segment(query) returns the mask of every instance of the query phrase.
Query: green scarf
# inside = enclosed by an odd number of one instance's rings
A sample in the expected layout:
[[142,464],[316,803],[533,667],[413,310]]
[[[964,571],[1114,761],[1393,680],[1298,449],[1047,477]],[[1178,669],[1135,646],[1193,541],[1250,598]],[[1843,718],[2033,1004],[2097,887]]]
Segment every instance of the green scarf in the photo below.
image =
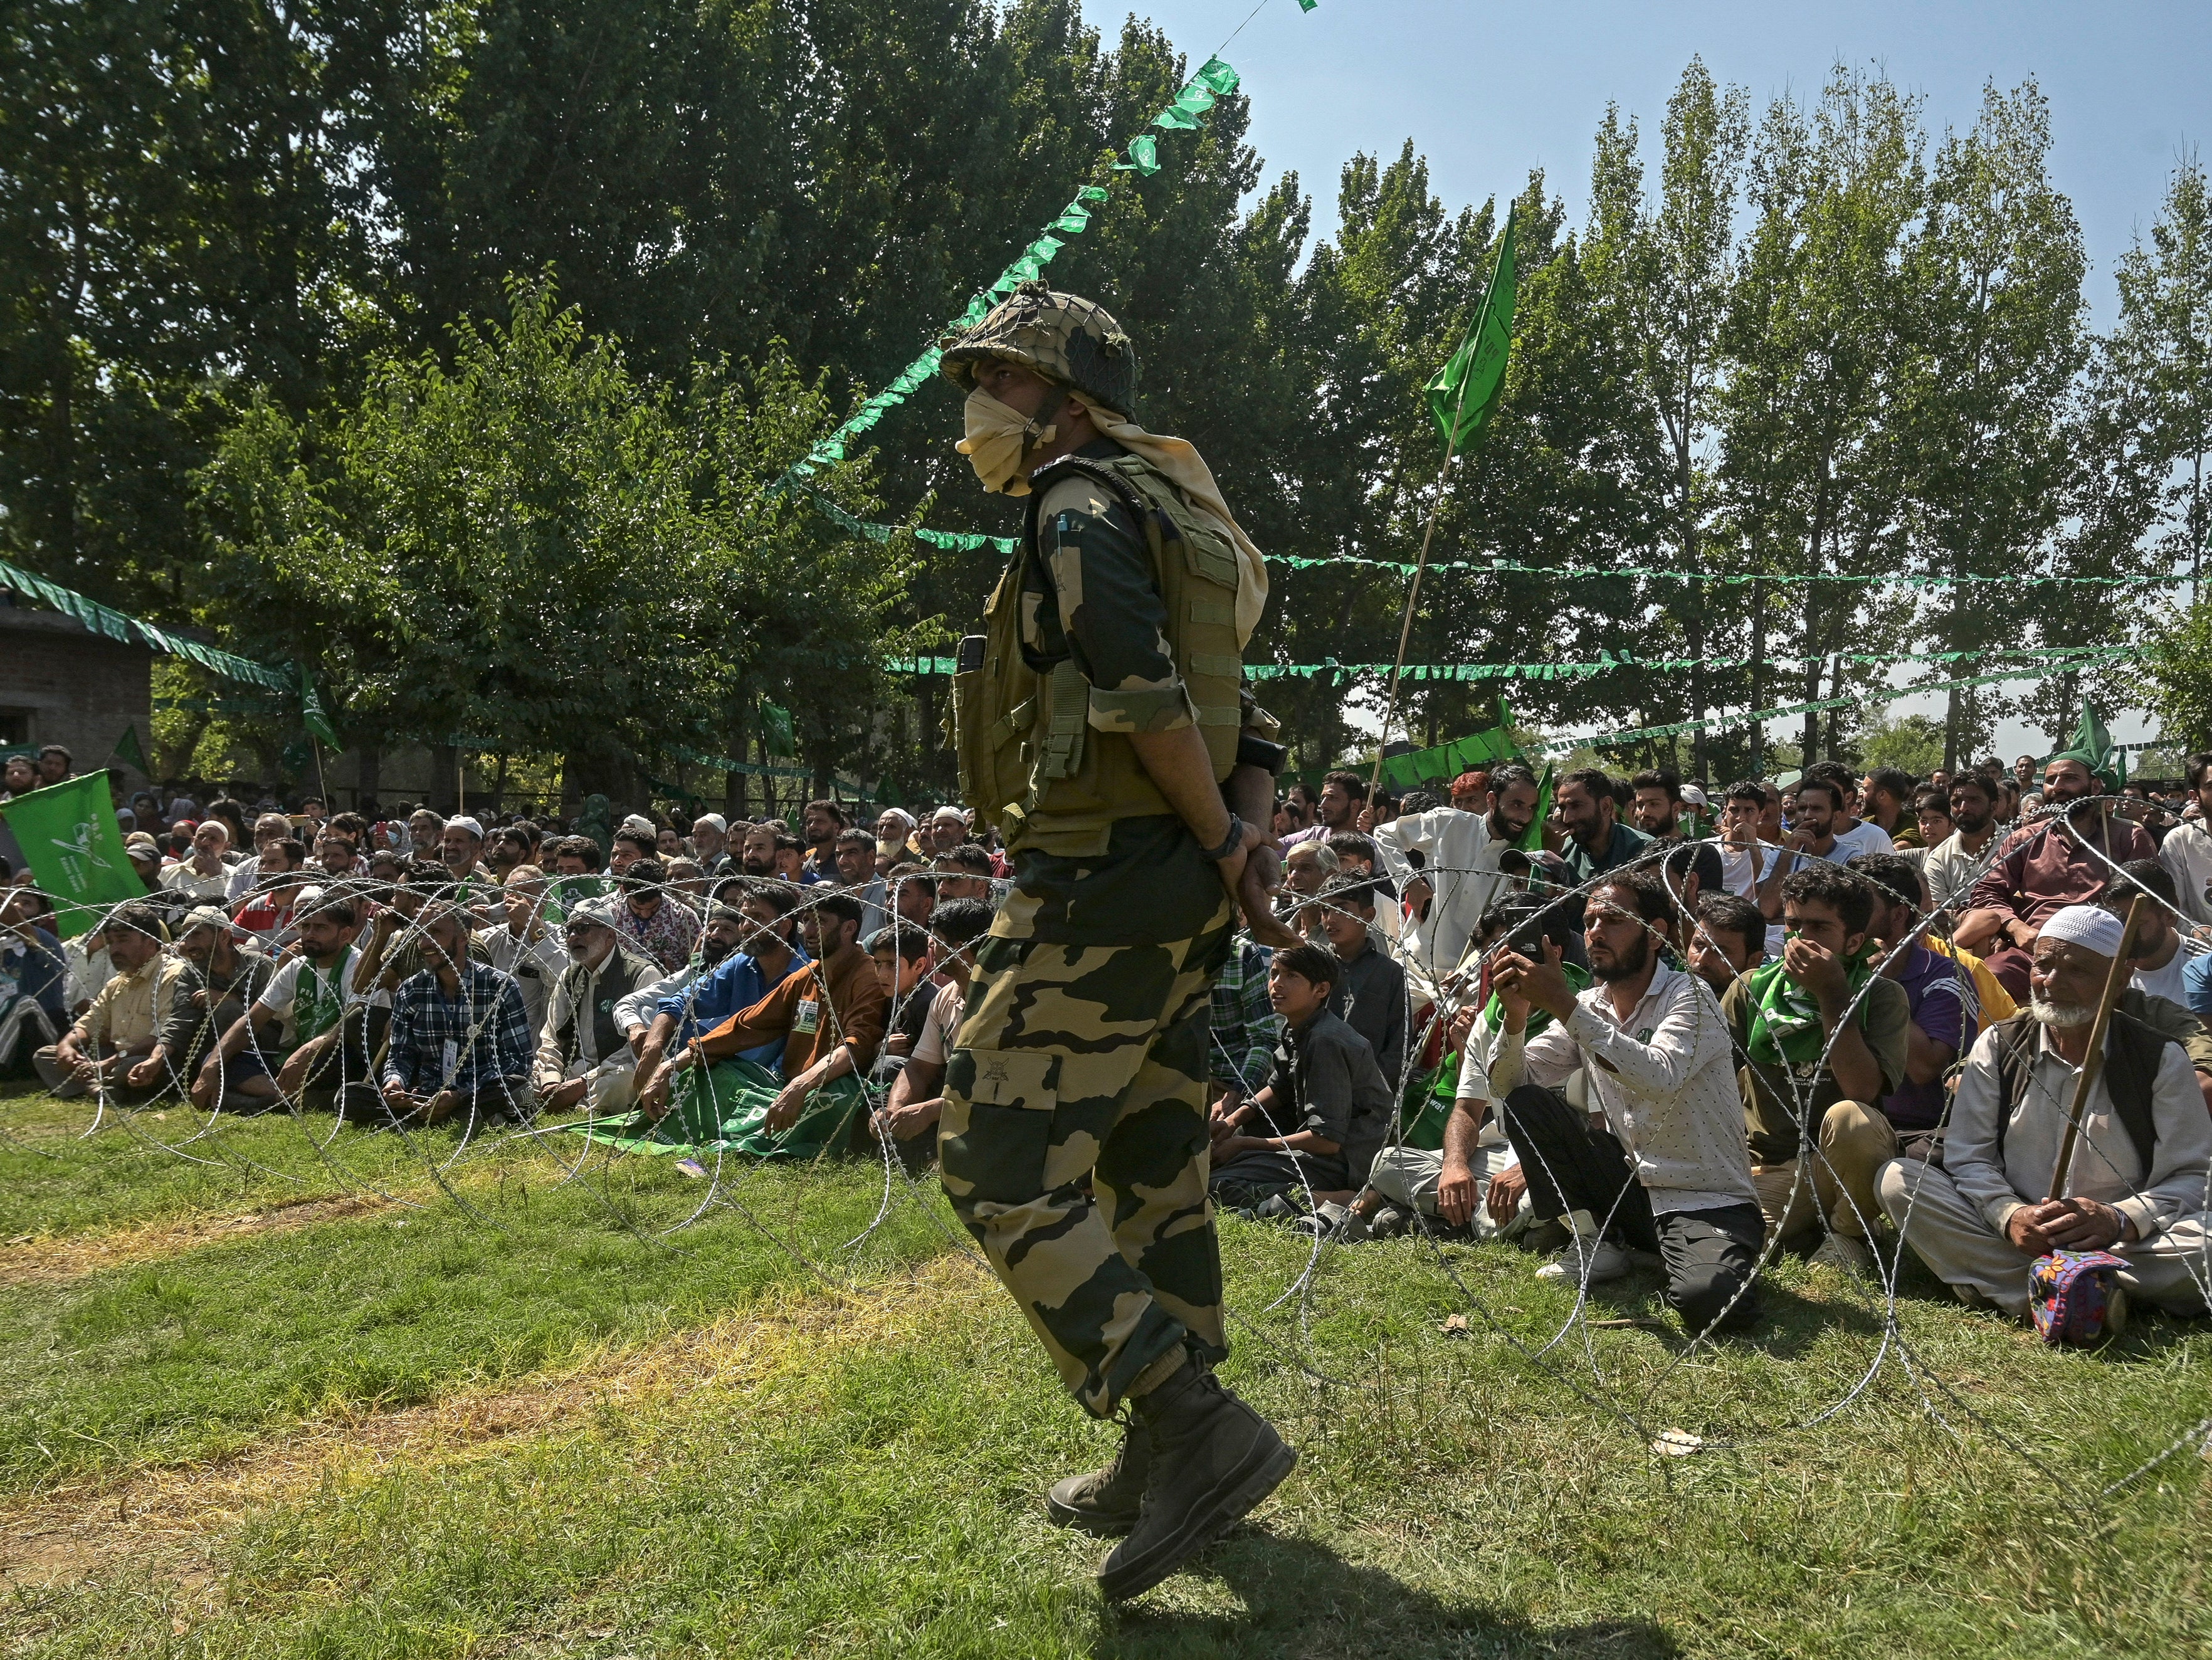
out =
[[[1818,1061],[1825,1046],[1825,1032],[1815,996],[1788,977],[1783,961],[1778,958],[1752,972],[1747,992],[1753,1009],[1747,1050],[1753,1063],[1772,1066],[1787,1062],[1794,1066]],[[1873,942],[1869,941],[1846,964],[1850,995],[1856,1003],[1856,1020],[1863,1029],[1866,1019],[1866,1004],[1857,994],[1872,976]]]

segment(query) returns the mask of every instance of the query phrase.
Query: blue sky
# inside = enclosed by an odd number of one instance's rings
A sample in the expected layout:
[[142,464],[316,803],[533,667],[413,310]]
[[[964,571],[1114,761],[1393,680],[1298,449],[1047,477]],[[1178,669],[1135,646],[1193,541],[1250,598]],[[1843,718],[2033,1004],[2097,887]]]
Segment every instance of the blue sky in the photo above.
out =
[[[2034,76],[2051,105],[2054,179],[2072,199],[2091,264],[2087,295],[2100,327],[2113,316],[2113,265],[2139,233],[2148,234],[2177,158],[2212,136],[2212,4],[2115,0],[2063,5],[2043,0],[1863,0],[1852,4],[1733,3],[1727,0],[1571,0],[1508,7],[1475,0],[1324,0],[1309,15],[1293,0],[1269,0],[1224,54],[1242,72],[1253,108],[1251,138],[1272,179],[1293,168],[1314,199],[1316,232],[1332,229],[1340,167],[1357,149],[1393,157],[1408,137],[1431,162],[1432,187],[1449,208],[1517,192],[1531,167],[1540,167],[1578,224],[1585,201],[1591,137],[1609,100],[1639,119],[1651,149],[1668,95],[1692,54],[1722,82],[1747,87],[1757,107],[1784,91],[1814,97],[1837,61],[1878,68],[1924,100],[1923,119],[1931,136],[1972,123],[1986,82],[2008,88]],[[1087,17],[1112,38],[1132,9],[1163,27],[1195,64],[1245,20],[1255,0],[1152,0],[1144,6],[1084,0]],[[2039,745],[2024,728],[2008,724],[1997,734],[2004,754]],[[2112,721],[2121,741],[2150,735],[2138,718]]]
[[[2212,5],[2168,3],[1863,0],[1850,6],[1569,0],[1510,8],[1474,0],[1324,0],[1307,15],[1291,0],[1270,0],[1224,54],[1243,74],[1253,104],[1252,139],[1273,177],[1294,168],[1316,201],[1317,229],[1331,227],[1339,167],[1358,149],[1393,156],[1407,137],[1431,160],[1432,185],[1449,208],[1517,191],[1529,167],[1540,165],[1578,222],[1583,205],[1592,134],[1609,100],[1639,119],[1650,138],[1683,65],[1698,54],[1718,80],[1747,87],[1757,106],[1784,91],[1814,96],[1835,62],[1879,67],[1923,99],[1929,133],[1972,124],[1986,81],[2008,88],[2033,75],[2051,102],[2056,180],[2073,200],[2093,265],[2089,295],[2101,322],[2111,315],[2112,262],[2153,220],[2176,156],[2212,135]],[[1157,0],[1140,7],[1085,0],[1089,20],[1112,36],[1132,9],[1159,24],[1197,62],[1251,13],[1255,0]]]

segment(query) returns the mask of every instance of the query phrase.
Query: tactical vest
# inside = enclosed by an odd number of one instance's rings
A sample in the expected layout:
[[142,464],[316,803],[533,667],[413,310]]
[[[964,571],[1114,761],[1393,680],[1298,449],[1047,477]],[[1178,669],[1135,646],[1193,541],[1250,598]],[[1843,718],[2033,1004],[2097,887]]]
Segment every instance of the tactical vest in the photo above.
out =
[[985,606],[985,633],[962,642],[951,713],[963,794],[968,805],[1000,828],[1008,845],[1079,857],[1104,853],[1115,821],[1174,812],[1142,767],[1128,736],[1089,726],[1089,686],[1070,656],[1043,657],[1026,650],[1020,636],[1024,568],[1035,570],[1049,605],[1056,593],[1037,538],[1042,503],[1056,483],[1079,474],[1122,502],[1143,531],[1166,616],[1166,642],[1193,704],[1217,781],[1226,779],[1234,764],[1240,725],[1241,651],[1234,624],[1241,562],[1227,537],[1200,520],[1166,475],[1133,453],[1107,458],[1066,457],[1034,475],[1024,538]]

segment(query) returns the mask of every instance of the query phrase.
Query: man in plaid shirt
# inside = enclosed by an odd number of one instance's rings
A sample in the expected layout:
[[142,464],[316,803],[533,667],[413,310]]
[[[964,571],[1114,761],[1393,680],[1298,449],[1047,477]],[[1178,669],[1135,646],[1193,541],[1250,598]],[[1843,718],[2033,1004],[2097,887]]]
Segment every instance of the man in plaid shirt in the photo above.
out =
[[1267,1084],[1271,1073],[1274,1049],[1282,1034],[1282,1018],[1273,1010],[1268,995],[1268,972],[1272,952],[1240,933],[1212,986],[1210,1007],[1209,1076],[1213,1085],[1224,1092],[1221,1110],[1231,1112]]
[[460,1108],[527,1116],[533,1041],[521,996],[513,980],[470,956],[467,918],[448,904],[439,903],[421,920],[428,966],[404,982],[396,991],[382,1078],[384,1099],[395,1119],[435,1125]]

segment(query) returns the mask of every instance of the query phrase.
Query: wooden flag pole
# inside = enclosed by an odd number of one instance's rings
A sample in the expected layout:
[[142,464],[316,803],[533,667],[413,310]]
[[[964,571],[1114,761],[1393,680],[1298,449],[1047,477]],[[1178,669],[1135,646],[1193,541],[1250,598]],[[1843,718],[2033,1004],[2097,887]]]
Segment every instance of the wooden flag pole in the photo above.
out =
[[2091,1030],[2088,1048],[2077,1077],[2071,1106],[2054,1168],[2048,1199],[2054,1201],[2063,1196],[2079,1136],[2087,1098],[2100,1070],[2105,1037],[2112,1010],[2130,975],[2129,963],[2142,910],[2148,897],[2139,891],[2130,904],[2119,946],[2102,991]]
[[1442,504],[1449,464],[1455,451],[1456,436],[1465,397],[1467,380],[1462,378],[1460,398],[1454,408],[1454,417],[1437,484],[1437,489],[1407,599],[1387,699],[1385,714],[1378,737],[1376,757],[1369,785],[1370,804],[1379,783],[1384,749],[1388,742],[1422,579]]

